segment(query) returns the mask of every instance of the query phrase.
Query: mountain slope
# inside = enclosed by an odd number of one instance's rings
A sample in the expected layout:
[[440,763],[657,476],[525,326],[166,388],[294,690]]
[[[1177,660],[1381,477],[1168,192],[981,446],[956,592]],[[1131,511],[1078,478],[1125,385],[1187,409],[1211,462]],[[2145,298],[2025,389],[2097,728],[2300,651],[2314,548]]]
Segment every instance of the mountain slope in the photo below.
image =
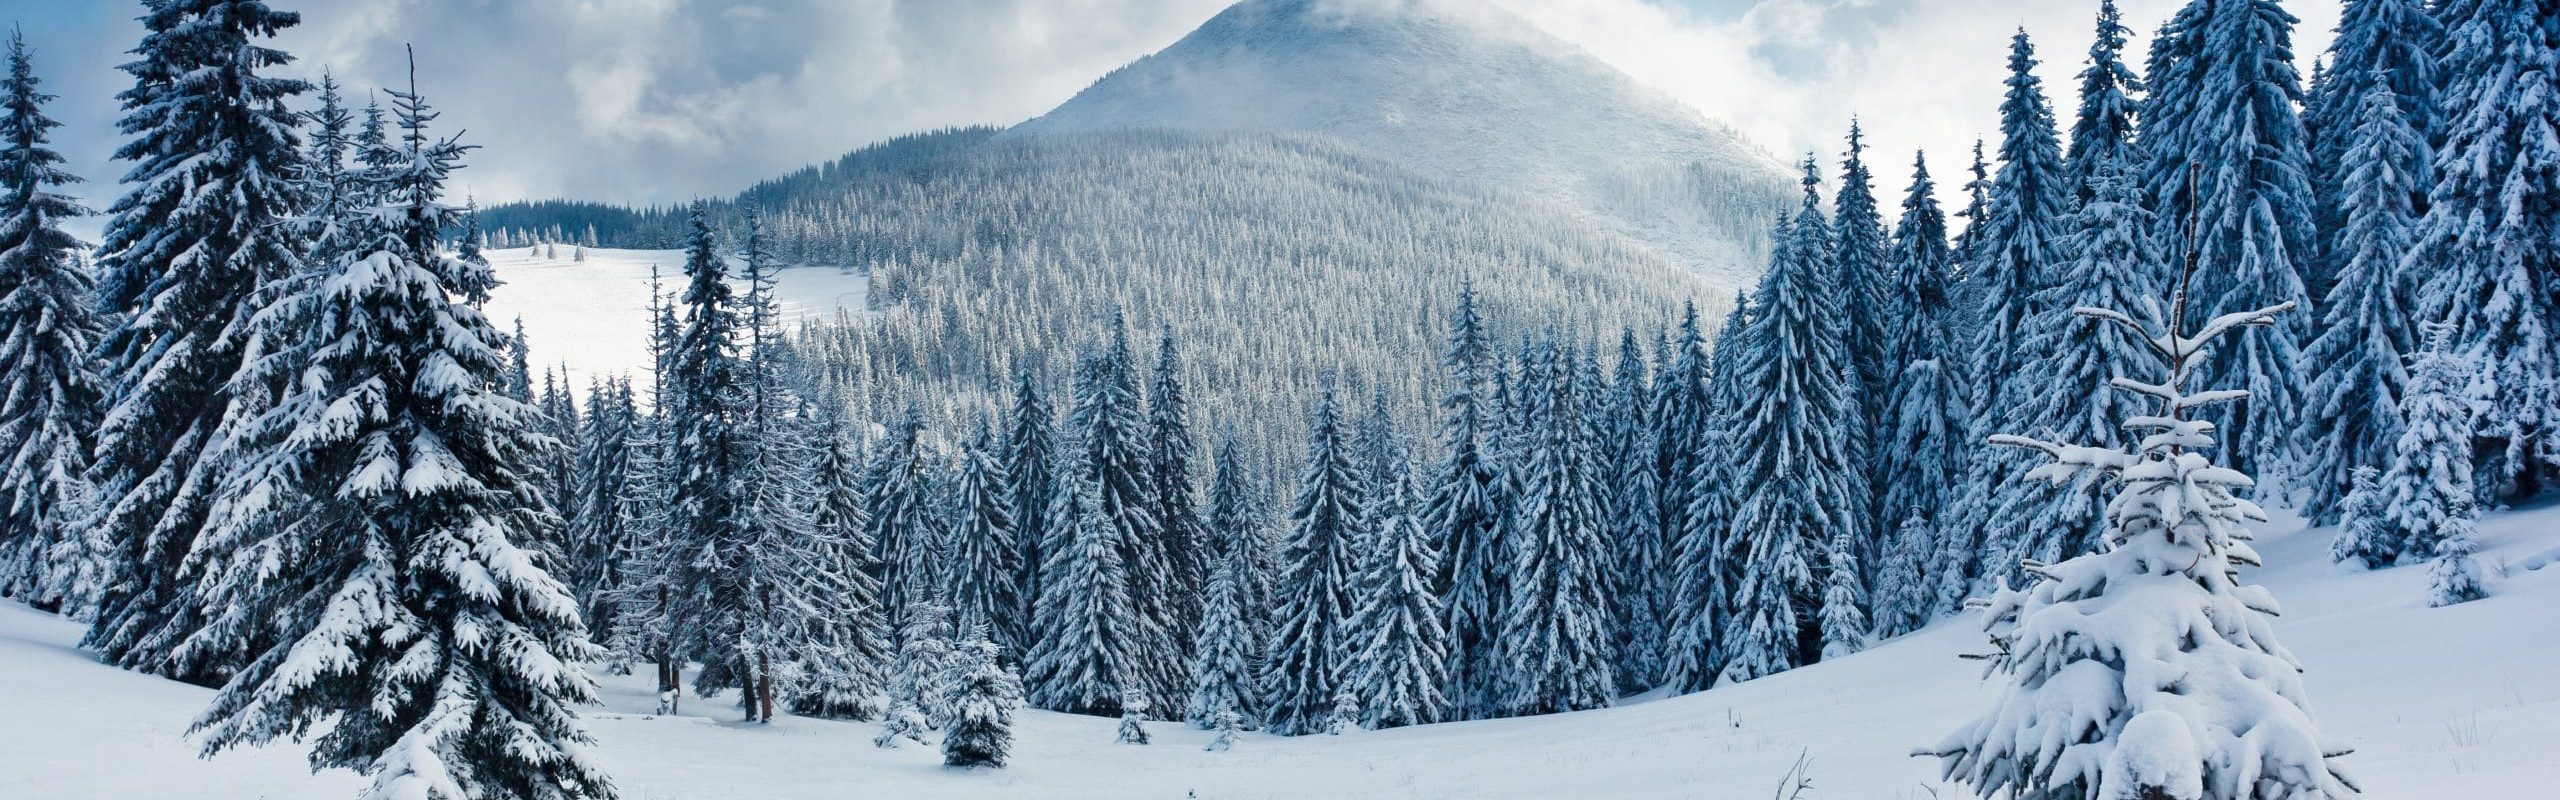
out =
[[[1930,744],[1983,707],[1993,688],[1961,654],[1984,646],[1970,614],[1854,655],[1736,686],[1588,712],[1287,739],[1248,734],[1227,753],[1202,752],[1207,733],[1155,722],[1153,747],[1113,745],[1114,720],[1031,711],[1020,714],[1014,764],[1000,771],[947,772],[932,748],[875,749],[869,741],[877,726],[787,717],[770,726],[740,725],[730,697],[687,699],[683,717],[654,717],[646,676],[606,677],[605,709],[590,715],[599,758],[627,798],[829,800],[854,794],[907,798],[1651,798],[1766,799],[1801,753],[1820,797],[1901,800],[1967,796],[1937,783],[1931,761],[1906,756],[1911,747]],[[2285,606],[2276,631],[2307,667],[2306,689],[2326,733],[2358,751],[2344,759],[2371,798],[2543,798],[2560,777],[2560,691],[2547,677],[2560,645],[2549,631],[2560,601],[2560,509],[2551,505],[2485,519],[2480,559],[2511,571],[2482,602],[2427,609],[2424,565],[2369,572],[2332,567],[2324,556],[2331,531],[2278,523],[2259,543],[2272,568],[2244,571],[2243,579],[2267,586]],[[0,796],[76,800],[179,797],[333,800],[351,795],[359,782],[348,772],[306,775],[297,751],[270,746],[198,761],[180,733],[211,692],[107,667],[73,648],[77,624],[0,602],[0,715]]]
[[1750,243],[1772,198],[1784,197],[1791,182],[1788,170],[1736,134],[1492,4],[1467,0],[1246,0],[1223,12],[1175,44],[1109,74],[1053,111],[1007,131],[1016,136],[1149,128],[1318,134],[1424,175],[1462,180],[1528,197],[1548,199],[1657,246],[1725,288],[1739,286],[1758,271]]

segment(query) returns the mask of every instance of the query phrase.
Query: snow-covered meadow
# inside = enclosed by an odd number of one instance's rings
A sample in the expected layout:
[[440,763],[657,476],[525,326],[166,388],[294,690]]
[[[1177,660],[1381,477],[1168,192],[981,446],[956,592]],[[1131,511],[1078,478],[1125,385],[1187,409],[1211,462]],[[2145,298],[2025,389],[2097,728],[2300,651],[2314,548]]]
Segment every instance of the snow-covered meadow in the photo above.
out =
[[[1674,698],[1642,697],[1606,710],[1289,739],[1250,734],[1225,753],[1203,752],[1209,733],[1157,722],[1153,746],[1114,745],[1114,720],[1021,710],[1013,765],[1001,771],[950,772],[933,748],[875,749],[875,725],[785,717],[771,726],[738,724],[731,696],[688,699],[681,717],[657,717],[645,676],[604,676],[603,707],[589,711],[598,757],[629,797],[641,800],[814,800],[861,796],[913,798],[1538,798],[1767,798],[1802,754],[1819,798],[1965,798],[1964,789],[1935,781],[1934,760],[1908,757],[1976,713],[1991,695],[1976,663],[1955,657],[1981,647],[1971,614],[1849,656],[1747,683]],[[2371,798],[2536,798],[2560,781],[2560,691],[2549,670],[2560,658],[2560,504],[2486,517],[2481,559],[2506,571],[2485,601],[2429,609],[2424,564],[2369,573],[2328,563],[2329,529],[2307,529],[2281,513],[2258,544],[2271,566],[2243,573],[2284,603],[2277,633],[2305,664],[2313,708],[2325,733],[2358,751],[2345,759]],[[183,729],[210,697],[209,691],[101,665],[75,647],[78,625],[9,603],[0,607],[0,703],[15,721],[0,727],[0,797],[74,800],[184,797],[336,800],[356,791],[353,773],[306,774],[298,749],[282,745],[199,760]]]

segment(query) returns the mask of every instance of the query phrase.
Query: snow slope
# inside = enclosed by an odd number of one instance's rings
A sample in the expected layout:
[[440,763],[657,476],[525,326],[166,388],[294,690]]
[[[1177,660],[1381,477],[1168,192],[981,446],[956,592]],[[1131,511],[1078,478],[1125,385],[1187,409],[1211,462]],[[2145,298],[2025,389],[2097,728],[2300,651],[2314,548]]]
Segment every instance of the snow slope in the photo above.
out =
[[[1021,715],[1014,766],[997,772],[948,773],[931,749],[875,750],[872,725],[788,718],[772,726],[740,726],[724,699],[688,699],[687,717],[650,717],[648,688],[636,677],[606,678],[606,708],[592,715],[598,756],[632,800],[831,800],[851,796],[918,798],[1614,798],[1766,798],[1800,753],[1808,758],[1818,798],[1891,800],[1964,797],[1935,783],[1932,761],[1905,756],[1968,718],[1988,697],[1975,665],[1955,658],[1981,641],[1968,616],[1880,646],[1868,652],[1738,686],[1575,714],[1292,739],[1248,735],[1226,754],[1201,751],[1208,735],[1159,722],[1153,747],[1112,745],[1114,721],[1036,712]],[[2325,730],[2359,751],[2346,759],[2373,798],[2549,798],[2560,772],[2560,685],[2549,678],[2560,644],[2560,504],[2494,516],[2483,524],[2483,563],[2506,563],[2511,573],[2487,600],[2439,610],[2424,607],[2424,566],[2365,573],[2326,564],[2327,529],[2268,535],[2260,548],[2274,566],[2247,577],[2270,587],[2287,609],[2277,630],[2308,668],[2308,690]],[[197,760],[181,731],[209,697],[208,691],[107,668],[71,647],[79,626],[14,605],[0,605],[0,755],[0,797],[69,800],[175,797],[339,800],[356,791],[351,773],[305,774],[296,748],[274,747]]]
[[1792,172],[1736,132],[1637,82],[1583,50],[1490,3],[1473,0],[1243,0],[1165,49],[1114,71],[1051,112],[1009,129],[1008,136],[1151,128],[1319,134],[1424,175],[1463,180],[1578,210],[1600,225],[1655,245],[1706,275],[1723,292],[1746,283],[1760,268],[1737,234],[1763,230],[1769,205],[1792,196]]
[[[650,367],[648,309],[651,266],[659,268],[665,290],[671,294],[683,289],[683,251],[588,249],[585,261],[573,260],[573,247],[556,247],[557,258],[547,259],[533,247],[484,251],[502,285],[492,295],[485,312],[503,329],[519,316],[523,319],[536,378],[546,366],[567,364],[573,387],[583,393],[591,376],[627,375],[644,380]],[[867,276],[830,267],[803,267],[782,269],[776,280],[777,305],[787,325],[810,319],[833,320],[839,311],[860,312],[866,308]]]

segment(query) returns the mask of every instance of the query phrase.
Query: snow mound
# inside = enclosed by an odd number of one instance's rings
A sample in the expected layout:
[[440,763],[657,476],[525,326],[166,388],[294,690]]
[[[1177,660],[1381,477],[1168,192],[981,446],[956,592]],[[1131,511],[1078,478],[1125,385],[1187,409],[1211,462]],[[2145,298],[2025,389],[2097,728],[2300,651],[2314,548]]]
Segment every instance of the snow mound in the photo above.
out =
[[[1153,746],[1114,745],[1117,720],[1021,711],[1013,760],[1006,770],[945,771],[934,748],[875,749],[876,725],[786,717],[770,726],[739,725],[731,697],[687,698],[683,717],[656,716],[647,676],[604,676],[604,707],[589,715],[598,757],[628,798],[832,800],[859,786],[864,794],[906,798],[1417,798],[1766,798],[1802,753],[1820,797],[1895,800],[1967,796],[1936,781],[1936,761],[1906,756],[1976,714],[1996,687],[1956,654],[1982,650],[1978,620],[1953,619],[1851,656],[1731,687],[1664,700],[1644,695],[1607,710],[1289,739],[1246,733],[1229,752],[1204,752],[1212,733],[1152,722]],[[2273,567],[2243,572],[2244,581],[2269,587],[2286,608],[2276,632],[2307,666],[2306,689],[2324,733],[2357,751],[2344,759],[2372,798],[2542,798],[2560,777],[2560,688],[2547,677],[2560,652],[2550,621],[2560,614],[2560,569],[2546,557],[2560,547],[2560,504],[2489,516],[2479,535],[2481,563],[2507,567],[2487,600],[2429,609],[2425,565],[2369,572],[2334,566],[2324,557],[2333,532],[2279,519],[2256,543]],[[0,797],[60,800],[197,797],[339,800],[361,785],[349,772],[307,775],[298,749],[268,746],[199,761],[182,730],[210,698],[210,691],[105,667],[72,646],[80,626],[12,604],[0,606],[0,707],[11,716],[0,732]]]

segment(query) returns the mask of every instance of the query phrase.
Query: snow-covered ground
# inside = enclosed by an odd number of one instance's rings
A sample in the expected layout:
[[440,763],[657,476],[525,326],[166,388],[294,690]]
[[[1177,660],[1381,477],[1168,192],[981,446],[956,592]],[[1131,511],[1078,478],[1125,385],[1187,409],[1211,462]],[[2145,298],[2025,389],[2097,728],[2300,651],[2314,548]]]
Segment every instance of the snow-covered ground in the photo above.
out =
[[[523,318],[536,374],[548,366],[567,363],[574,387],[582,393],[593,375],[627,375],[644,379],[649,368],[647,312],[651,266],[657,266],[667,293],[683,290],[683,251],[588,249],[584,261],[573,260],[574,247],[556,246],[556,258],[541,258],[535,248],[496,249],[484,252],[503,285],[493,293],[486,311],[502,329],[518,316]],[[833,319],[838,310],[864,310],[868,276],[831,267],[799,267],[780,270],[776,283],[777,304],[786,323],[807,318]]]
[[[1843,659],[1733,687],[1590,712],[1295,739],[1248,735],[1227,753],[1202,752],[1208,734],[1158,722],[1153,747],[1113,745],[1114,721],[1037,712],[1021,715],[1013,767],[995,772],[949,773],[931,748],[880,750],[869,744],[874,725],[789,718],[770,726],[740,725],[725,699],[688,699],[687,717],[651,717],[649,690],[639,677],[606,678],[606,707],[591,715],[599,757],[632,800],[782,800],[854,797],[1197,798],[1767,798],[1799,753],[1808,758],[1818,798],[1894,800],[1966,796],[1935,782],[1933,762],[1906,756],[1969,717],[1988,697],[1975,663],[1955,658],[1981,641],[1969,615]],[[2560,503],[2493,516],[2483,524],[2483,560],[2509,571],[2489,599],[2441,610],[2424,607],[2424,566],[2365,573],[2326,563],[2328,532],[2280,522],[2260,545],[2272,565],[2247,577],[2272,589],[2287,609],[2276,628],[2306,666],[2314,709],[2327,733],[2359,751],[2346,759],[2373,798],[2549,798],[2560,780],[2560,622]],[[279,746],[198,760],[182,731],[209,691],[104,667],[73,647],[79,626],[9,603],[0,610],[0,798],[347,798],[358,786],[352,773],[305,774],[298,748]]]

